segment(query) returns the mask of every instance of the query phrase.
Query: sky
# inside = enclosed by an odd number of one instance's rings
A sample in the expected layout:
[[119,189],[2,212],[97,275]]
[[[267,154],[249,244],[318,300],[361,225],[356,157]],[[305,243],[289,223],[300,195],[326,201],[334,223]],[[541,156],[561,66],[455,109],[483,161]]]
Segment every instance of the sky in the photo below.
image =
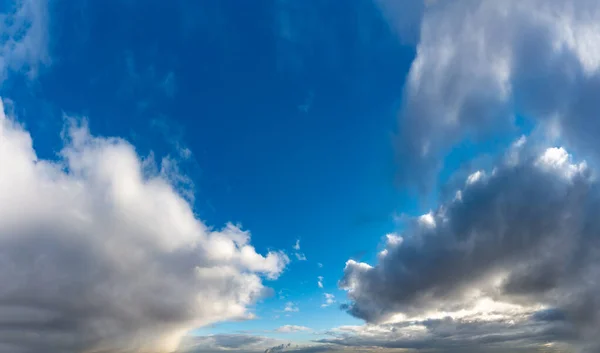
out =
[[358,0],[170,1],[148,0],[0,0],[0,353],[130,353],[376,352],[593,353],[600,350],[596,329],[600,324],[600,222],[600,192],[597,176],[600,123],[600,5],[594,0]]

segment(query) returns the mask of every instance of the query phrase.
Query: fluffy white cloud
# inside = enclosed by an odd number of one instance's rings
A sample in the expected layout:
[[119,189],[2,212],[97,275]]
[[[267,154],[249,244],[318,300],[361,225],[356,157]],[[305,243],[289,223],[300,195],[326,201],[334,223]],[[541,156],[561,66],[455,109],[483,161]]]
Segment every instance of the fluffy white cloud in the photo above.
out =
[[131,145],[121,139],[92,137],[86,127],[71,121],[65,132],[65,144],[57,161],[38,159],[30,135],[12,119],[0,113],[0,306],[0,352],[131,351],[160,352],[173,350],[187,330],[221,320],[251,317],[246,307],[266,293],[260,277],[277,278],[289,260],[282,252],[271,252],[261,256],[250,244],[250,233],[230,223],[221,229],[212,229],[196,218],[190,206],[170,184],[172,169],[152,174],[151,160],[141,160]]
[[323,281],[324,277],[322,276],[318,276],[318,283],[317,281],[318,287],[322,289],[323,287]]
[[[428,188],[440,161],[454,144],[465,138],[475,140],[508,131],[517,115],[539,123],[539,128],[552,133],[546,137],[561,137],[570,149],[585,154],[586,158],[597,158],[600,102],[597,98],[600,88],[600,3],[594,0],[509,0],[503,1],[459,0],[455,1],[429,1],[427,6],[421,6],[417,51],[407,79],[399,123],[398,150],[400,154],[402,179]],[[379,0],[386,15],[394,25],[407,24],[405,8],[422,1],[406,1],[402,5],[392,6],[396,1]]]
[[[496,345],[505,342],[505,349],[552,341],[577,341],[592,352],[599,347],[594,330],[600,323],[599,303],[596,294],[600,288],[594,279],[600,272],[600,223],[595,215],[600,205],[599,186],[584,162],[576,164],[563,148],[549,148],[540,155],[528,156],[525,150],[516,165],[512,161],[500,165],[491,173],[481,173],[476,180],[470,175],[461,192],[461,197],[447,202],[429,214],[425,223],[422,216],[415,218],[399,242],[387,240],[385,253],[375,266],[350,260],[346,263],[345,273],[340,285],[347,290],[352,302],[347,308],[350,313],[373,323],[399,322],[403,324],[431,320],[446,320],[443,327],[457,329],[449,336],[464,334],[460,349],[476,348],[483,343],[475,339],[484,335],[475,331],[491,328],[485,335],[501,335],[490,341]],[[423,337],[436,338],[431,342],[443,346],[449,344],[426,326]],[[398,347],[411,348],[410,343],[398,336]],[[465,327],[469,322],[476,323],[472,334],[467,334]],[[503,331],[511,332],[502,339]],[[554,319],[549,318],[548,313],[554,313]]]

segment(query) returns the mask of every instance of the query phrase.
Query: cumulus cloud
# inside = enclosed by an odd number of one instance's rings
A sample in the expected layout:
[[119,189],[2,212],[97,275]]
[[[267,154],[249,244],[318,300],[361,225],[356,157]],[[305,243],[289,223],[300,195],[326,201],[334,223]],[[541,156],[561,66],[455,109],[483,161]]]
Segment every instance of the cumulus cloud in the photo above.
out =
[[173,171],[148,167],[155,162],[138,157],[133,146],[121,139],[93,137],[84,125],[70,120],[64,134],[64,145],[57,160],[44,160],[37,157],[29,133],[12,118],[0,113],[0,273],[0,352],[71,352],[78,351],[127,352],[134,351],[155,352],[172,351],[186,332],[193,328],[221,320],[251,318],[247,307],[266,294],[261,277],[276,279],[289,260],[282,252],[257,253],[250,243],[250,232],[229,223],[221,229],[213,229],[197,219],[188,203],[169,182]]
[[284,333],[289,333],[305,331],[311,331],[311,329],[307,327],[303,326],[291,325],[285,325],[276,329],[277,332]]
[[[600,109],[600,100],[596,99],[600,91],[600,4],[594,0],[532,0],[482,1],[461,0],[457,1],[432,1],[421,9],[417,52],[406,81],[399,123],[398,146],[401,180],[428,189],[440,162],[452,146],[464,139],[477,141],[506,131],[514,125],[516,115],[539,123],[539,128],[548,132],[547,138],[561,138],[569,148],[585,154],[586,158],[595,158],[598,145],[596,136],[600,133],[600,124],[596,114]],[[402,5],[391,6],[395,1],[382,1],[385,15],[396,27],[406,23]]]
[[[401,238],[388,236],[385,250],[380,254],[376,266],[348,260],[340,286],[347,290],[352,303],[346,307],[349,313],[372,323],[383,323],[445,315],[459,319],[469,313],[487,313],[490,320],[508,322],[541,309],[554,309],[563,319],[560,324],[569,328],[569,338],[592,345],[598,343],[594,330],[600,323],[600,303],[596,294],[600,289],[595,279],[600,273],[600,223],[595,215],[600,205],[599,186],[585,162],[575,162],[563,148],[549,148],[540,155],[529,156],[523,151],[519,163],[503,163],[490,172],[470,176],[460,192],[461,196],[445,203],[425,217],[416,217]],[[546,331],[536,329],[537,339],[553,336]],[[562,340],[562,335],[557,333],[551,339]]]
[[[406,81],[399,118],[397,145],[401,181],[429,191],[446,156],[457,143],[500,137],[517,130],[522,118],[534,126],[533,143],[522,137],[508,148],[503,160],[493,169],[476,171],[468,176],[452,200],[443,201],[437,209],[413,219],[403,233],[389,236],[374,265],[348,260],[340,286],[348,291],[351,303],[343,307],[370,324],[327,341],[341,344],[456,351],[505,350],[561,350],[568,343],[578,351],[597,352],[600,344],[593,331],[600,323],[597,277],[600,273],[599,226],[595,218],[600,198],[594,173],[585,162],[575,162],[567,150],[597,166],[599,160],[598,147],[600,100],[600,4],[596,1],[513,0],[497,1],[474,0],[411,2],[378,1],[385,15],[397,28],[418,27],[416,55]],[[421,330],[408,338],[404,333]],[[405,12],[404,6],[419,10]],[[565,147],[543,148],[557,144]]]
[[322,276],[318,276],[318,283],[317,281],[318,287],[322,289],[323,287],[323,281],[324,277]]

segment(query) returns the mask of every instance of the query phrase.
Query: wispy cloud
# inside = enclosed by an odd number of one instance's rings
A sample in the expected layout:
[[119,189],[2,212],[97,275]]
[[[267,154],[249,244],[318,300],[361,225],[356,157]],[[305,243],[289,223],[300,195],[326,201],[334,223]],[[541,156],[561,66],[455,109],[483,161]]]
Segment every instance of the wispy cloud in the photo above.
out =
[[318,287],[322,289],[323,287],[323,281],[324,277],[322,276],[318,276],[318,283],[317,281]]
[[311,331],[313,330],[309,328],[304,326],[290,325],[284,325],[276,329],[276,332],[285,333],[291,333],[305,331]]
[[297,251],[294,252],[295,257],[300,261],[306,261],[307,259],[304,253],[300,252],[300,241],[301,240],[297,239],[295,245],[294,243],[293,249]]

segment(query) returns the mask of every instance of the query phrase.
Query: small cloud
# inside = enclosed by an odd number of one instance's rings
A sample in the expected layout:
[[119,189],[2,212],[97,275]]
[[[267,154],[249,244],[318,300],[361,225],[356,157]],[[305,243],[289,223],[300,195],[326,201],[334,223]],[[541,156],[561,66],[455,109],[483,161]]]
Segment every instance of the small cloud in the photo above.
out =
[[284,307],[284,312],[299,312],[299,308],[298,307],[295,303],[291,302],[287,302],[285,308]]
[[333,294],[328,293],[324,293],[325,301],[326,302],[321,305],[322,308],[328,307],[336,302],[335,297]]
[[322,276],[318,276],[318,287],[322,289],[323,287],[323,281],[324,277]]
[[299,253],[300,247],[300,239],[297,239],[295,245],[293,245],[293,249],[297,251],[294,254],[299,261],[306,261],[307,259],[304,253],[300,252]]
[[281,333],[289,333],[305,331],[311,331],[313,330],[309,328],[304,326],[290,325],[285,325],[276,329],[275,331]]
[[317,263],[317,265],[319,268],[323,268],[323,264],[321,263]]
[[304,253],[296,252],[295,254],[296,258],[300,261],[306,261],[307,259]]

